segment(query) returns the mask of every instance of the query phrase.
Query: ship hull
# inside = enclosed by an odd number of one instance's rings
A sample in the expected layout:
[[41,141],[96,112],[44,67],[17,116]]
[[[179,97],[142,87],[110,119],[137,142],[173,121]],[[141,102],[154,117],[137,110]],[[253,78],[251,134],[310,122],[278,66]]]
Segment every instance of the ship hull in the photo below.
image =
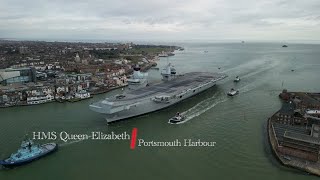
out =
[[130,118],[142,115],[163,109],[169,107],[182,101],[190,97],[200,93],[216,85],[216,82],[223,79],[227,77],[226,75],[215,73],[191,72],[192,73],[187,73],[174,79],[135,90],[103,100],[98,102],[93,103],[88,107],[92,110],[96,112],[105,114],[105,117],[108,123]]

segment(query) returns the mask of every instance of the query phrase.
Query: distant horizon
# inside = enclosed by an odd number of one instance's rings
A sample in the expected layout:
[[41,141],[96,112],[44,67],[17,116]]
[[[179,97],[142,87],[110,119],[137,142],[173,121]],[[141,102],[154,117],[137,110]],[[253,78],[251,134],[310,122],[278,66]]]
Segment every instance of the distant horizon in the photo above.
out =
[[275,42],[284,43],[288,42],[307,43],[320,43],[320,4],[318,0],[299,1],[271,0],[266,1],[246,0],[241,1],[233,0],[154,0],[150,1],[142,0],[119,1],[101,0],[90,0],[71,1],[57,0],[53,1],[47,0],[36,1],[32,0],[3,0],[0,7],[0,36],[6,38],[12,38],[32,40],[42,39],[59,41],[63,40],[72,41],[79,40],[83,41],[102,40],[114,41],[179,42],[230,42],[234,41],[259,42]]
[[15,41],[34,41],[55,42],[67,42],[74,43],[78,42],[83,43],[126,43],[130,42],[137,43],[145,43],[149,44],[156,43],[156,44],[163,43],[240,43],[244,40],[244,43],[265,43],[286,44],[320,44],[320,40],[283,40],[285,41],[277,40],[254,40],[232,39],[225,39],[209,40],[197,39],[175,40],[168,40],[148,39],[150,40],[142,39],[112,39],[108,39],[80,38],[79,39],[73,38],[68,39],[64,38],[6,38],[0,37],[0,40]]

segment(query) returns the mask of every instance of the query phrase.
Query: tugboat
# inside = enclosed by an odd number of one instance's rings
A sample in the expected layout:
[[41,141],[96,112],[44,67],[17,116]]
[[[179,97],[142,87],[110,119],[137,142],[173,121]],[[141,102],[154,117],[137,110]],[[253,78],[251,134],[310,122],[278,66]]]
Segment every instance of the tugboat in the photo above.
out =
[[174,117],[170,118],[168,123],[171,124],[177,124],[183,122],[186,118],[186,117],[182,115],[178,112]]
[[234,96],[238,94],[239,92],[239,91],[232,88],[227,94],[227,95],[232,96]]
[[236,79],[235,77],[234,82],[239,82],[240,80],[239,76],[236,76]]
[[16,153],[11,154],[11,156],[4,160],[0,160],[0,165],[2,165],[6,167],[13,167],[20,166],[41,158],[54,152],[58,149],[58,145],[55,143],[49,143],[41,145],[38,145],[34,144],[32,140],[28,139],[22,141],[20,148]]

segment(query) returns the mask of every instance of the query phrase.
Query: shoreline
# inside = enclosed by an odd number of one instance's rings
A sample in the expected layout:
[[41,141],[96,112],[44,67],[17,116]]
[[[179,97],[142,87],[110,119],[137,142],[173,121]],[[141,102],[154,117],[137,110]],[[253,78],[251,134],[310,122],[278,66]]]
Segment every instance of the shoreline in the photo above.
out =
[[79,99],[74,101],[70,101],[66,100],[62,102],[61,102],[56,99],[55,99],[51,101],[46,102],[37,104],[18,104],[6,106],[0,106],[0,110],[1,109],[16,107],[29,106],[41,105],[51,103],[55,103],[53,102],[60,103],[75,103],[89,99],[93,98],[93,96],[107,93],[114,90],[125,87],[127,86],[119,86],[117,87],[113,87],[104,91],[96,93],[91,93],[93,94],[89,93],[92,95],[90,98]]
[[[96,95],[107,93],[113,90],[121,88],[128,86],[129,85],[123,85],[121,86],[113,87],[105,89],[99,90],[96,92],[89,92],[91,96],[90,98],[87,98],[75,100],[65,100],[63,101],[55,99],[54,100],[42,103],[36,104],[19,103],[11,105],[5,106],[7,105],[0,105],[0,109],[3,108],[17,107],[22,106],[27,106],[38,105],[50,103],[54,102],[63,103],[67,102],[72,103],[78,102],[81,101],[92,98],[95,94]],[[156,67],[156,63],[150,63],[148,64],[142,68],[141,72],[146,72],[150,70],[151,68]]]

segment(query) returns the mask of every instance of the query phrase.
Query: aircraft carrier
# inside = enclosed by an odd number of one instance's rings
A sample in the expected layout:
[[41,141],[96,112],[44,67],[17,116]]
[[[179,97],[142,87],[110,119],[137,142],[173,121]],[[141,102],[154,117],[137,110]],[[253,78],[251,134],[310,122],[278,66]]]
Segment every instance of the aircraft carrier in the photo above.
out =
[[90,109],[96,112],[105,114],[108,123],[141,115],[162,109],[173,105],[181,101],[197,94],[215,85],[217,81],[221,80],[227,77],[227,75],[218,73],[198,72],[192,72],[177,76],[176,71],[172,65],[168,64],[162,71],[163,81],[159,83],[143,87],[120,94],[89,105]]

